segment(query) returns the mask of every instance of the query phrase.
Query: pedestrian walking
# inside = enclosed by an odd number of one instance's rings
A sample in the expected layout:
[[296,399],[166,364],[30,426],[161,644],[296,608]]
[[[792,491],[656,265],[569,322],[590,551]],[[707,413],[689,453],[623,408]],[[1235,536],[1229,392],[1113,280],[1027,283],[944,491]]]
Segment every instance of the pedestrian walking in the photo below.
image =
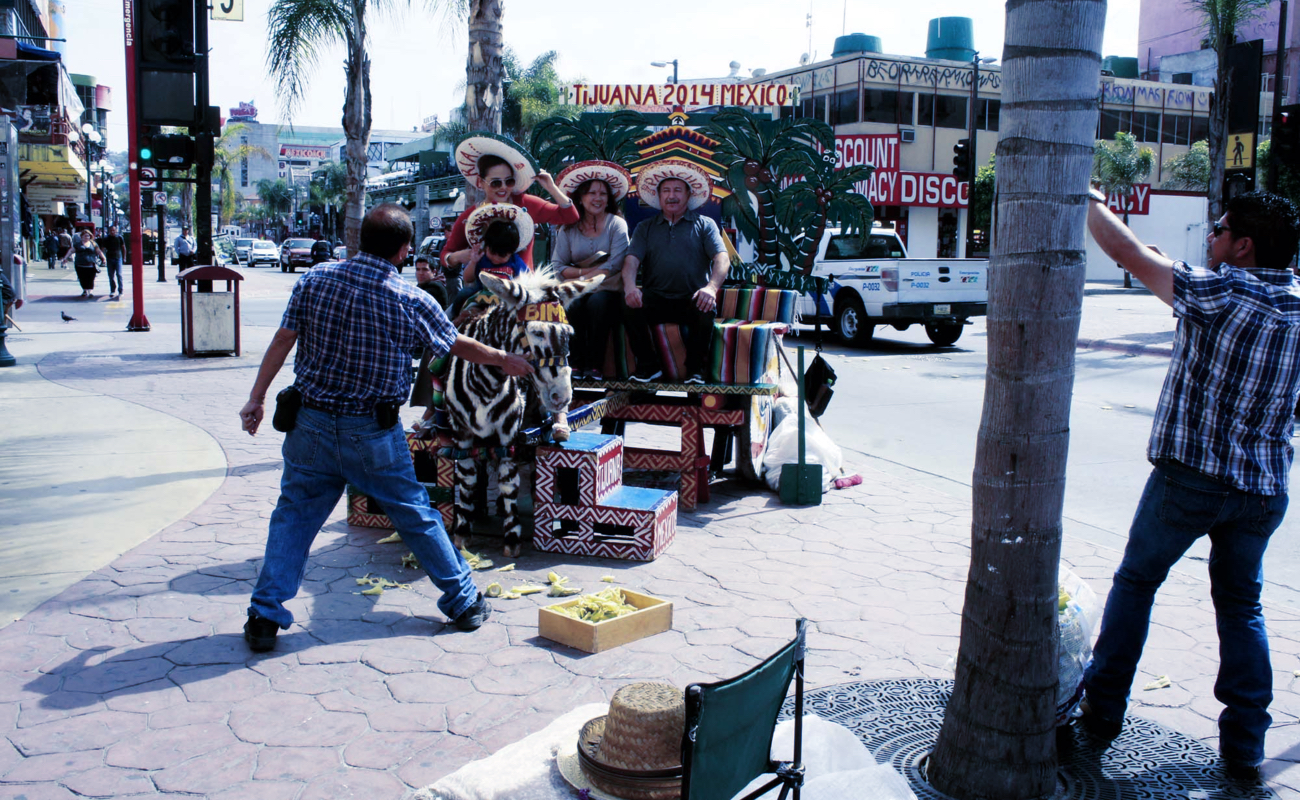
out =
[[63,258],[62,262],[65,266],[68,259],[73,259],[75,270],[80,284],[83,291],[79,299],[94,299],[93,291],[95,287],[95,278],[99,271],[98,264],[104,262],[104,255],[98,244],[95,243],[89,230],[82,230],[79,235],[79,239]]
[[[67,255],[72,249],[74,242],[73,238],[67,229],[61,227],[58,232],[58,257],[61,262],[65,259]],[[66,263],[63,267],[66,268]]]
[[181,234],[176,237],[173,244],[177,257],[179,271],[183,271],[194,266],[194,259],[197,248],[196,243],[191,234],[189,226],[183,226]]
[[59,257],[59,238],[55,230],[51,229],[47,233],[43,241],[44,258],[47,260],[48,269],[54,269],[55,263]]
[[1144,246],[1107,208],[1105,195],[1094,190],[1088,213],[1089,229],[1102,250],[1170,306],[1178,319],[1172,358],[1156,410],[1147,452],[1153,467],[1132,522],[1127,545],[1106,605],[1092,662],[1085,674],[1082,724],[1093,737],[1109,742],[1121,733],[1126,706],[1147,634],[1155,595],[1171,568],[1198,539],[1208,535],[1211,546],[1208,568],[1220,644],[1220,664],[1213,694],[1225,706],[1219,717],[1219,747],[1225,770],[1232,779],[1258,782],[1272,698],[1272,668],[1261,603],[1264,552],[1287,507],[1294,411],[1300,390],[1300,283],[1288,267],[1300,240],[1300,219],[1291,201],[1262,191],[1233,197],[1209,236],[1210,263],[1204,268],[1173,261]]
[[311,544],[349,483],[380,503],[441,594],[437,605],[455,627],[466,632],[479,628],[492,611],[487,600],[474,586],[470,568],[451,541],[423,486],[417,480],[397,411],[410,391],[412,349],[419,344],[438,355],[451,353],[476,363],[495,365],[514,377],[533,372],[526,360],[458,334],[432,297],[399,277],[396,268],[408,255],[413,228],[406,210],[393,203],[373,208],[362,220],[359,255],[347,261],[316,266],[295,284],[280,326],[265,353],[249,399],[240,412],[243,430],[255,435],[264,415],[265,393],[296,344],[295,385],[276,399],[275,426],[287,431],[282,451],[284,462],[279,501],[271,517],[264,559],[248,612],[244,638],[254,652],[273,650],[277,633],[291,624],[294,617],[284,604],[298,593]]
[[110,285],[110,300],[119,300],[124,288],[122,273],[123,259],[126,247],[124,238],[118,233],[118,226],[110,225],[107,233],[96,241],[105,256],[107,274]]

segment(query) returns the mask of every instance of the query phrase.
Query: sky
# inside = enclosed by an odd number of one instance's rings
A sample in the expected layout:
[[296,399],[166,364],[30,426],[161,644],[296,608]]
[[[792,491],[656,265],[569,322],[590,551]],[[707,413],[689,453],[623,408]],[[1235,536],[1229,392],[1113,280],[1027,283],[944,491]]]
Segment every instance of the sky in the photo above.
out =
[[[876,0],[747,0],[742,4],[693,4],[689,20],[670,14],[670,4],[624,4],[619,2],[510,0],[503,15],[503,38],[525,64],[550,49],[559,52],[558,68],[562,78],[593,83],[661,83],[671,76],[671,68],[655,68],[649,62],[677,59],[680,78],[726,77],[731,61],[739,62],[742,77],[759,67],[773,72],[798,66],[801,54],[811,51],[813,61],[829,59],[837,35],[858,32],[880,37],[883,53],[923,57],[929,19],[945,16],[968,16],[974,19],[975,48],[984,56],[1001,56],[1005,6],[995,0],[925,0],[917,5]],[[373,129],[410,130],[435,113],[444,121],[463,98],[467,42],[466,23],[449,19],[423,0],[390,0],[391,14],[371,14],[371,76]],[[283,122],[311,126],[341,126],[344,52],[340,45],[322,53],[310,82],[308,100],[289,119],[265,70],[269,0],[245,0],[244,22],[209,21],[212,54],[211,97],[225,115],[241,102],[253,102],[263,123]],[[111,150],[125,150],[127,109],[122,4],[114,0],[71,0],[67,3],[65,61],[70,72],[91,75],[114,91],[108,134]],[[1109,0],[1103,55],[1136,56],[1138,0]]]

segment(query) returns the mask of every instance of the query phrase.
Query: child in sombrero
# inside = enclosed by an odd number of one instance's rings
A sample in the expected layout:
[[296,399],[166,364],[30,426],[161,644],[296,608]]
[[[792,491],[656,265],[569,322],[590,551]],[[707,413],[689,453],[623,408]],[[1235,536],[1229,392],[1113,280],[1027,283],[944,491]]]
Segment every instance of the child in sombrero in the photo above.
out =
[[484,304],[495,302],[495,296],[485,290],[477,276],[484,272],[512,280],[530,269],[518,253],[532,242],[534,226],[525,209],[509,204],[490,204],[477,208],[466,223],[467,236],[475,257],[466,268],[464,275],[465,285],[452,301],[449,312],[450,318],[460,324],[459,314],[476,295],[485,294]]

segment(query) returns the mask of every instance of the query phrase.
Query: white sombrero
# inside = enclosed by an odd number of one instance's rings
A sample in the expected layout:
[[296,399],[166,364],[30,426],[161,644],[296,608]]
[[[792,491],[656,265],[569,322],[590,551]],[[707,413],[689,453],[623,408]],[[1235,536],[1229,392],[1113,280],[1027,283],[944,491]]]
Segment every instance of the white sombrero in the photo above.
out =
[[495,155],[506,161],[512,168],[516,182],[512,190],[514,194],[523,194],[531,186],[540,170],[536,162],[524,147],[508,137],[479,131],[464,140],[456,147],[455,160],[462,175],[472,183],[479,178],[478,163],[483,155]]
[[465,228],[466,236],[471,246],[481,244],[488,227],[496,220],[504,220],[514,224],[519,233],[519,245],[515,252],[520,252],[527,248],[534,235],[534,223],[526,208],[507,203],[491,203],[480,206],[472,212],[466,221]]
[[590,160],[576,163],[565,168],[558,176],[557,183],[566,194],[572,195],[582,183],[591,180],[600,180],[605,182],[613,193],[613,201],[621,200],[627,195],[631,184],[631,177],[628,171],[614,162],[598,160]]
[[644,167],[637,177],[636,185],[640,203],[660,210],[660,204],[657,192],[660,183],[667,179],[678,179],[686,183],[690,192],[689,209],[697,209],[710,199],[712,192],[712,186],[709,176],[702,168],[691,162],[677,158],[667,158]]

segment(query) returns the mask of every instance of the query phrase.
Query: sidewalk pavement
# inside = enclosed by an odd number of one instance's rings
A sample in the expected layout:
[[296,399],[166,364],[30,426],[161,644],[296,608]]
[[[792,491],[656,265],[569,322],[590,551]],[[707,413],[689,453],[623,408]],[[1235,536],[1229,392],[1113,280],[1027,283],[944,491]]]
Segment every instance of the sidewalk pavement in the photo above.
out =
[[[799,615],[811,620],[807,675],[809,687],[873,678],[941,677],[956,650],[969,554],[970,503],[858,465],[864,484],[827,495],[820,507],[783,507],[774,495],[727,480],[715,485],[712,501],[679,516],[677,540],[660,559],[647,564],[524,553],[513,573],[480,572],[476,582],[524,583],[556,570],[581,587],[604,588],[601,576],[674,602],[673,630],[592,656],[537,637],[538,596],[494,603],[496,614],[478,633],[462,634],[446,625],[427,577],[401,567],[402,545],[376,543],[386,532],[348,527],[342,502],[314,545],[303,590],[291,606],[298,620],[269,655],[251,655],[240,633],[278,487],[281,436],[269,428],[253,439],[240,431],[237,416],[272,330],[245,327],[243,358],[186,359],[178,355],[179,331],[160,325],[149,335],[107,329],[68,334],[55,322],[21,321],[20,367],[0,372],[0,404],[28,445],[20,454],[6,446],[0,483],[9,539],[29,537],[34,525],[63,537],[85,528],[123,554],[61,580],[68,587],[0,631],[0,705],[6,740],[0,746],[0,798],[194,796],[217,798],[398,798],[541,728],[571,707],[607,699],[630,680],[665,680],[679,686],[738,674],[788,640]],[[1133,711],[1214,746],[1219,705],[1212,699],[1218,647],[1204,572],[1189,564],[1172,574],[1160,595],[1138,685],[1167,674],[1170,688],[1136,694]],[[1276,691],[1265,772],[1280,797],[1300,799],[1300,614],[1270,608]],[[1064,561],[1103,596],[1120,553],[1069,539],[1063,546]],[[101,502],[121,500],[121,512],[76,503],[67,488],[39,497],[29,472],[66,472],[84,464],[80,488],[103,487]],[[412,588],[363,597],[355,580],[368,573],[410,583]],[[112,412],[134,420],[115,457],[103,457]],[[1106,314],[1159,316],[1142,297],[1123,295]],[[490,539],[473,547],[501,563]],[[37,443],[59,448],[66,458],[53,460]],[[138,474],[126,470],[132,459],[148,465]],[[74,415],[58,403],[81,402]]]

